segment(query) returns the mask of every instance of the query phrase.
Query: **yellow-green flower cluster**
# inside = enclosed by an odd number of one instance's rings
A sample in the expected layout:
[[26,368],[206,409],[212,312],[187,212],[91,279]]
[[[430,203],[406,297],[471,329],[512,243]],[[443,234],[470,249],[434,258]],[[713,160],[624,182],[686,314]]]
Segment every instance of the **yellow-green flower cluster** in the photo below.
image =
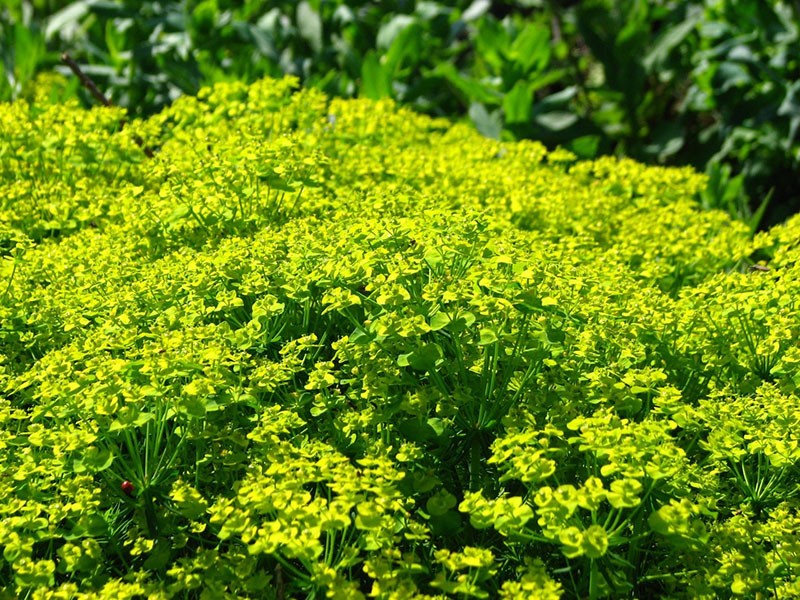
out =
[[800,517],[796,486],[800,476],[800,305],[800,218],[754,237],[722,213],[700,211],[693,198],[706,182],[692,170],[655,168],[609,157],[586,163],[533,142],[505,143],[381,102],[333,100],[286,79],[217,86],[182,99],[150,120],[122,123],[119,110],[19,101],[0,110],[0,598],[409,598],[792,597],[800,592]]

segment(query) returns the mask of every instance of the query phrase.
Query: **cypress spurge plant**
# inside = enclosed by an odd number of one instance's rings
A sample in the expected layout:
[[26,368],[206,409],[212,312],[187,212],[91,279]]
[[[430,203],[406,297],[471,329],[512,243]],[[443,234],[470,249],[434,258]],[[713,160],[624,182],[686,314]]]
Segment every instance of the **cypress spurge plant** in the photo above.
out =
[[217,86],[179,100],[159,115],[120,127],[116,108],[17,102],[0,106],[0,290],[0,546],[0,586],[5,597],[504,598],[797,596],[798,550],[797,272],[798,219],[751,238],[747,227],[718,212],[704,212],[692,201],[706,181],[693,171],[647,168],[628,160],[581,162],[564,150],[549,153],[536,142],[504,143],[379,102],[332,100],[289,79]]

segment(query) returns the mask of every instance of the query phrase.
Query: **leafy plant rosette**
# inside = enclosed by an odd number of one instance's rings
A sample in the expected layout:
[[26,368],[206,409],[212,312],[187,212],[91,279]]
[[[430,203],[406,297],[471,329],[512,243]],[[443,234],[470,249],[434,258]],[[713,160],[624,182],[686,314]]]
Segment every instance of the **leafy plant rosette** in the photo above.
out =
[[335,100],[285,79],[209,87],[150,118],[120,125],[121,110],[23,101],[0,105],[0,290],[0,473],[0,582],[4,597],[57,598],[128,597],[541,598],[793,596],[798,590],[797,285],[798,218],[752,239],[746,226],[717,211],[702,211],[693,199],[707,181],[692,170],[645,167],[630,160],[577,161],[574,154],[529,142],[502,142],[396,107],[392,101]]

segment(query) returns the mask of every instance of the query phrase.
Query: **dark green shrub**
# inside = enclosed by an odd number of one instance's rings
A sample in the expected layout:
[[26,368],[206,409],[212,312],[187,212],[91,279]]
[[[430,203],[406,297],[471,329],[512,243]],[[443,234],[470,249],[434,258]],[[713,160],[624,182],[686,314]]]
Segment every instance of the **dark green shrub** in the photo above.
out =
[[331,95],[394,99],[429,114],[459,118],[466,114],[486,136],[538,139],[551,147],[562,144],[584,157],[613,153],[662,164],[691,165],[708,173],[714,184],[703,196],[704,206],[723,208],[752,225],[775,223],[800,208],[794,181],[800,155],[798,85],[800,77],[797,4],[784,0],[743,0],[738,2],[657,0],[517,1],[379,2],[328,0],[285,2],[207,0],[79,1],[71,2],[12,2],[0,14],[5,75],[0,81],[0,98],[19,97],[36,72],[55,67],[61,50],[71,51],[116,102],[139,116],[154,113],[183,93],[195,94],[202,84],[291,74]]

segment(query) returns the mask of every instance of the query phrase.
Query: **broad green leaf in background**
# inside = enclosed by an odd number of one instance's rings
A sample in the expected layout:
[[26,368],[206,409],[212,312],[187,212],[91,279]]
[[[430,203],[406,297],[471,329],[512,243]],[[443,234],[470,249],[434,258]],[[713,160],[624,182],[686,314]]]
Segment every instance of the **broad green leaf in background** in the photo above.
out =
[[499,139],[503,128],[503,124],[501,112],[499,109],[489,113],[483,104],[475,102],[470,105],[469,112],[469,116],[472,121],[479,132],[488,138]]
[[502,102],[502,94],[494,89],[489,85],[480,82],[463,76],[456,69],[453,64],[448,62],[439,64],[432,72],[433,75],[445,78],[460,94],[466,105],[475,102],[486,104],[496,105]]
[[6,73],[6,68],[2,61],[0,61],[0,98],[7,98],[11,97],[13,93],[13,89],[11,83],[13,79],[12,75]]
[[535,122],[544,128],[553,132],[557,132],[565,130],[574,125],[579,121],[579,117],[573,113],[568,111],[559,111],[555,111],[539,113],[535,117]]
[[503,100],[503,107],[506,123],[523,123],[530,121],[531,113],[532,95],[529,84],[523,80],[519,80],[511,91],[506,94]]
[[391,97],[391,82],[390,73],[381,65],[378,57],[376,51],[370,51],[365,57],[361,67],[360,95],[365,98],[376,100],[385,97]]
[[754,82],[746,66],[738,62],[724,61],[718,65],[714,73],[713,82],[716,89],[721,93],[749,86]]
[[49,40],[58,35],[68,38],[72,37],[80,26],[80,22],[89,12],[91,8],[96,2],[93,0],[80,0],[66,5],[64,8],[46,18],[44,31],[46,39]]
[[299,31],[301,35],[309,44],[315,53],[320,53],[322,49],[322,32],[323,28],[322,21],[319,15],[311,6],[308,1],[301,1],[297,7],[297,22]]
[[15,63],[13,72],[17,85],[22,86],[34,77],[38,63],[43,59],[46,54],[45,42],[44,37],[37,28],[29,28],[18,22],[14,27],[14,57]]
[[597,156],[601,139],[599,135],[585,135],[571,140],[566,146],[567,148],[581,158],[592,158]]
[[474,0],[470,6],[462,13],[461,18],[464,22],[471,22],[481,17],[491,8],[491,4],[490,0]]
[[549,64],[551,54],[550,39],[550,29],[538,23],[531,23],[526,26],[514,40],[508,52],[508,58],[519,65],[526,74],[530,71],[540,72],[546,68]]
[[493,67],[497,72],[501,71],[503,66],[508,59],[507,54],[510,44],[509,36],[503,25],[493,18],[485,15],[480,21],[478,25],[478,33],[475,42],[479,60],[483,60]]
[[691,32],[695,30],[702,16],[702,8],[699,6],[689,6],[685,20],[672,28],[667,28],[662,35],[658,38],[653,46],[644,58],[642,63],[646,70],[651,71],[657,68],[663,68],[668,60],[670,53],[686,40]]
[[412,21],[405,27],[397,33],[382,60],[383,66],[389,77],[393,79],[397,77],[399,69],[406,60],[416,63],[417,59],[422,51],[421,42],[423,33],[422,28],[416,21]]
[[125,59],[125,36],[124,31],[121,31],[113,21],[107,21],[106,26],[105,39],[109,54],[109,58],[112,64],[117,67],[123,67]]
[[673,122],[666,122],[658,125],[652,135],[652,141],[643,149],[650,155],[656,158],[659,162],[663,162],[681,149],[684,143],[684,131],[680,124]]
[[393,17],[385,24],[381,26],[376,38],[376,45],[379,50],[388,50],[401,32],[417,21],[413,16],[404,14],[398,14]]

